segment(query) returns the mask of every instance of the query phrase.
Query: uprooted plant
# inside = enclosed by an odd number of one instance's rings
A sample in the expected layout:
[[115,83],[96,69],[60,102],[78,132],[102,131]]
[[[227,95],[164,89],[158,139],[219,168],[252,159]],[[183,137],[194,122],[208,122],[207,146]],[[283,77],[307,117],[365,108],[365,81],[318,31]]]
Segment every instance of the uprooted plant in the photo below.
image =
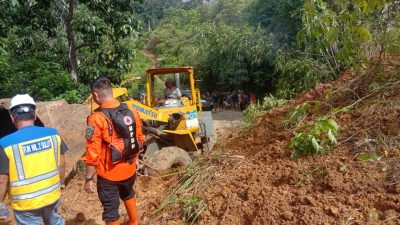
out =
[[186,223],[191,224],[193,224],[197,222],[201,214],[206,210],[208,206],[206,202],[202,199],[199,197],[195,196],[191,196],[186,199],[182,199],[181,203],[183,206],[183,219]]
[[289,146],[293,151],[291,155],[292,158],[297,158],[303,155],[310,155],[314,157],[318,154],[326,153],[333,149],[333,147],[337,145],[337,141],[335,135],[337,135],[339,128],[335,120],[327,117],[320,117],[315,120],[313,124],[304,127],[304,131],[296,134],[294,138],[291,139]]
[[215,149],[214,152],[201,157],[192,165],[184,170],[183,173],[175,173],[178,174],[183,174],[177,183],[171,187],[169,195],[163,200],[159,207],[153,215],[154,218],[162,212],[170,210],[177,210],[174,207],[178,206],[180,217],[187,224],[195,224],[200,219],[203,212],[207,210],[208,205],[205,199],[199,197],[205,189],[215,177],[218,172],[224,167],[233,163],[237,165],[243,162],[245,156],[221,154],[223,153]]
[[153,216],[155,216],[161,212],[170,209],[171,206],[179,205],[182,220],[189,224],[194,224],[200,217],[207,208],[207,203],[197,195],[199,192],[204,189],[218,169],[223,163],[216,163],[213,161],[221,159],[220,153],[217,150],[213,155],[209,155],[199,158],[196,163],[185,169],[182,176],[179,180],[170,190],[170,194],[165,198],[156,211]]
[[285,121],[284,119],[283,125],[287,128],[292,126],[296,126],[300,124],[302,120],[306,117],[311,108],[311,107],[310,103],[306,102],[298,106],[289,112],[289,116]]

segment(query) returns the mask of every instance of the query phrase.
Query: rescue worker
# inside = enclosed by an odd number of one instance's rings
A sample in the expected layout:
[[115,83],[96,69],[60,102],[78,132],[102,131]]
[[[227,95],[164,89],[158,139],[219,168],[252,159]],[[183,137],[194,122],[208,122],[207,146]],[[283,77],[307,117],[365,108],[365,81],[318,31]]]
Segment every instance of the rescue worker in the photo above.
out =
[[[4,207],[3,202],[7,189],[11,200],[11,206],[14,212],[14,217],[18,225],[40,225],[44,222],[47,225],[65,225],[64,220],[58,212],[61,194],[65,187],[64,183],[65,173],[65,159],[64,154],[68,149],[60,137],[56,129],[34,126],[36,115],[35,111],[36,105],[33,99],[28,94],[16,95],[11,101],[11,105],[9,112],[13,123],[17,131],[0,139],[0,204]],[[2,220],[7,219],[2,216]]]
[[164,90],[164,96],[165,100],[170,99],[180,99],[182,96],[181,92],[178,88],[174,86],[174,81],[172,79],[168,79],[165,83],[166,88]]
[[[113,98],[112,87],[109,79],[102,77],[95,80],[92,84],[92,92],[93,100],[101,107],[90,115],[87,120],[86,139],[86,153],[84,160],[87,166],[85,189],[88,193],[94,193],[93,179],[97,172],[97,189],[98,195],[103,207],[102,219],[109,225],[116,225],[120,224],[120,219],[119,210],[120,198],[124,203],[129,219],[124,223],[130,225],[138,225],[138,218],[135,193],[133,187],[136,177],[138,157],[137,152],[131,159],[119,158],[116,162],[114,159],[118,152],[111,143],[118,139],[121,135],[114,126],[115,121],[110,121],[110,115],[122,107],[126,107],[133,118],[125,116],[123,118],[124,123],[128,125],[133,124],[129,129],[133,135],[132,140],[132,147],[141,149],[141,145],[144,141],[144,136],[142,132],[142,124],[139,115],[136,110],[126,104],[122,104]],[[121,143],[127,143],[124,139]]]

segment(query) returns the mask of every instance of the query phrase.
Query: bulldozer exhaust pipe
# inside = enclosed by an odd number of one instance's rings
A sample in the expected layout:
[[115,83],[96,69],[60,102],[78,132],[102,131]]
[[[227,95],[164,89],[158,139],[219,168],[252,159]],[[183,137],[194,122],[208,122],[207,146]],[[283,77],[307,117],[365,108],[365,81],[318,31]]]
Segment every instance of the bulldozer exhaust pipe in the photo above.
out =
[[179,90],[180,88],[180,75],[181,74],[177,73],[175,75],[175,85]]

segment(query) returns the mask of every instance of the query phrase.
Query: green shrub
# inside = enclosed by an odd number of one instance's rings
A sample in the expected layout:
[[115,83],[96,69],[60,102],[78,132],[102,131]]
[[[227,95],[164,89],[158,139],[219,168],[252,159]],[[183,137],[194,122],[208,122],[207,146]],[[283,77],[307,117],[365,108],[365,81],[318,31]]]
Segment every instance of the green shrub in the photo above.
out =
[[69,103],[70,104],[80,104],[88,97],[90,93],[90,89],[89,86],[81,85],[83,84],[78,84],[74,89],[66,91],[66,92],[52,99],[53,100],[58,100],[63,99]]
[[255,118],[262,115],[271,110],[275,108],[277,108],[281,106],[287,102],[287,100],[277,98],[271,95],[270,96],[266,96],[260,104],[260,102],[256,102],[256,103],[250,105],[243,111],[245,119],[244,120],[246,124],[252,124]]
[[337,135],[339,128],[335,120],[325,117],[320,117],[310,126],[306,127],[305,132],[301,132],[296,135],[291,141],[288,147],[294,150],[291,155],[292,158],[299,158],[302,154],[306,155],[310,155],[314,157],[318,154],[329,152],[333,147],[337,145],[337,141],[335,135]]
[[0,98],[3,96],[7,95],[8,88],[9,84],[8,85],[9,81],[8,77],[10,76],[11,66],[9,63],[9,58],[6,56],[2,56],[4,55],[0,54],[0,94]]
[[[62,70],[60,64],[52,62],[37,60],[26,60],[24,61],[18,62],[9,67],[6,74],[2,82],[2,86],[1,97],[11,97],[17,94],[26,93],[30,94],[35,100],[46,101],[60,95],[73,88],[73,83],[67,73]],[[9,63],[11,65],[12,62],[6,62],[2,61],[1,65]]]
[[275,71],[279,76],[277,87],[277,96],[280,98],[287,98],[287,99],[295,97],[298,94],[302,92],[310,89],[320,82],[329,81],[329,68],[323,64],[316,60],[309,58],[305,57],[300,59],[295,58],[287,59],[282,55],[277,58],[275,62]]

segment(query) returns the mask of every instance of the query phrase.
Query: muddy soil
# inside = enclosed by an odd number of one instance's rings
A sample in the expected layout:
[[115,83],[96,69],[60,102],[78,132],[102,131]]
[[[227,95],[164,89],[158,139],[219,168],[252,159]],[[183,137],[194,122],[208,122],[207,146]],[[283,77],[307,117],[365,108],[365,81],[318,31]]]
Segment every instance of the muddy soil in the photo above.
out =
[[[84,180],[84,173],[79,173],[69,184],[63,197],[63,200],[60,211],[66,220],[66,225],[90,225],[105,224],[102,220],[102,207],[98,198],[97,193],[89,194],[83,190]],[[171,178],[170,174],[175,173],[174,169],[163,172],[165,173],[152,176],[139,176],[135,185],[135,189],[137,197],[139,211],[139,215],[141,219],[141,224],[148,224],[150,215],[157,209],[161,202],[168,192],[168,187],[178,180]],[[121,202],[120,207],[121,222],[123,222],[126,217],[126,212],[123,206],[123,202]]]
[[[291,150],[288,146],[290,139],[294,136],[296,128],[287,129],[283,123],[291,109],[306,101],[325,100],[328,93],[335,93],[331,99],[326,101],[330,106],[320,106],[312,110],[304,123],[309,123],[319,115],[326,115],[331,106],[343,107],[354,101],[354,94],[362,98],[367,95],[368,89],[362,78],[354,78],[343,74],[342,78],[332,84],[321,84],[311,91],[258,119],[256,128],[248,133],[233,133],[225,143],[220,142],[216,145],[230,154],[245,156],[245,160],[240,163],[231,163],[217,171],[216,178],[209,186],[203,196],[210,203],[199,224],[400,224],[400,187],[399,183],[400,173],[399,159],[400,95],[395,85],[381,93],[385,93],[383,97],[377,94],[371,99],[367,98],[351,110],[333,116],[341,128],[338,138],[339,146],[329,154],[315,158],[305,157],[295,160],[290,159]],[[373,160],[359,160],[358,157],[365,154],[370,155],[376,154],[380,157]],[[355,84],[346,88],[346,82]]]
[[[48,126],[57,127],[60,131],[61,135],[68,144],[70,149],[70,160],[67,161],[69,170],[74,166],[84,150],[84,144],[83,140],[86,117],[89,111],[86,106],[76,105],[68,105],[63,101],[40,103],[39,112],[42,121]],[[96,193],[90,194],[86,193],[83,189],[84,181],[84,169],[81,168],[72,180],[69,181],[67,188],[62,198],[62,204],[60,208],[61,214],[65,217],[67,225],[89,225],[104,224],[101,217],[102,209]],[[150,176],[139,176],[135,185],[135,190],[137,194],[139,211],[141,222],[140,224],[159,224],[152,219],[156,211],[164,198],[168,195],[169,187],[177,183],[179,174],[182,168],[173,168],[158,174],[154,174]],[[243,119],[242,112],[225,111],[213,114],[214,120],[214,126],[218,138],[233,130],[238,126]],[[162,223],[173,220],[180,219],[167,215],[163,215]],[[125,217],[126,213],[121,201],[120,212],[122,222]],[[3,224],[16,224],[13,220],[11,222]],[[68,114],[77,116],[66,116]]]
[[[177,176],[181,171],[182,168],[173,168],[158,174],[154,174],[150,176],[139,176],[135,185],[135,190],[137,195],[140,220],[140,224],[179,224],[183,223],[177,215],[171,215],[165,214],[161,215],[161,219],[156,222],[153,219],[156,211],[165,197],[169,194],[169,187],[177,183],[179,176]],[[68,185],[64,196],[61,208],[61,212],[66,219],[68,225],[88,225],[103,224],[101,217],[102,209],[96,193],[88,194],[83,190],[84,180],[84,173],[80,172]],[[214,126],[218,137],[225,135],[235,129],[243,120],[243,116],[242,112],[224,111],[213,114],[214,122]],[[122,222],[126,214],[121,201],[120,212]]]

